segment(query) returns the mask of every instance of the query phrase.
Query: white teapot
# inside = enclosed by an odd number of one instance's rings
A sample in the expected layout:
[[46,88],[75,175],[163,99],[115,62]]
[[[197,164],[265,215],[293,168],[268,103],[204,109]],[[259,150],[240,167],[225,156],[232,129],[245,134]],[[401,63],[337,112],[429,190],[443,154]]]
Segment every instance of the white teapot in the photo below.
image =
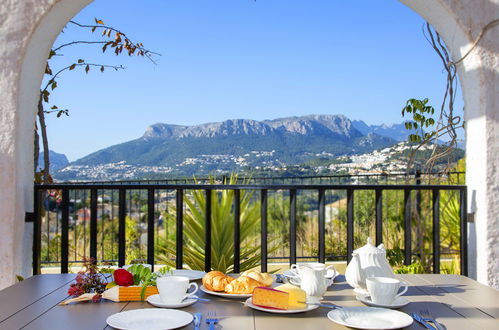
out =
[[354,287],[354,292],[365,294],[367,293],[366,278],[371,277],[394,277],[393,272],[386,258],[386,252],[382,243],[376,248],[371,242],[371,238],[368,238],[367,245],[353,251],[351,260],[347,267],[345,274],[346,280],[350,286]]

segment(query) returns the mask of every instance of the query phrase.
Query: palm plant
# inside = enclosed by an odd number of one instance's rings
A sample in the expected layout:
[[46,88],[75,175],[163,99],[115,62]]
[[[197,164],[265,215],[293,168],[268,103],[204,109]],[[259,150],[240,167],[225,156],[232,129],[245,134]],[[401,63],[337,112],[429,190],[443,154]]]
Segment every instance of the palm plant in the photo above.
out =
[[[210,190],[211,198],[211,268],[225,272],[233,272],[234,254],[234,207],[235,191],[226,189],[221,191]],[[206,195],[205,190],[193,190],[184,196],[184,200],[186,207],[183,217],[184,233],[184,249],[183,261],[190,269],[199,270],[204,270],[205,244],[205,227]],[[255,244],[260,222],[260,203],[253,198],[254,192],[240,191],[240,240],[241,244],[240,251],[240,270],[243,271],[258,266],[260,261],[260,244]],[[176,251],[174,241],[163,238],[158,241],[159,249],[162,252],[157,259],[170,266],[175,266],[174,261],[167,255],[174,255]],[[229,179],[229,184],[237,184],[237,177],[233,176]],[[174,210],[166,215],[173,221],[176,211]]]

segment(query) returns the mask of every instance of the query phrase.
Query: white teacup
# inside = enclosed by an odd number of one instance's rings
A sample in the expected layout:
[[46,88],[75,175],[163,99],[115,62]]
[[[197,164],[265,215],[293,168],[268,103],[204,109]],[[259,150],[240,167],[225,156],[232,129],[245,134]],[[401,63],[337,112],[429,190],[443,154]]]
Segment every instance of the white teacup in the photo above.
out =
[[[168,304],[177,304],[181,302],[186,298],[195,296],[195,294],[198,290],[198,286],[196,282],[189,283],[189,278],[182,276],[165,276],[159,278],[156,280],[157,286],[158,291],[162,302]],[[190,287],[194,287],[194,291],[186,294],[186,293]]]
[[[367,289],[373,303],[383,305],[392,305],[396,298],[402,295],[407,292],[408,288],[407,283],[401,281],[395,278],[385,277],[370,277],[366,279]],[[398,293],[400,286],[404,286],[403,292]]]

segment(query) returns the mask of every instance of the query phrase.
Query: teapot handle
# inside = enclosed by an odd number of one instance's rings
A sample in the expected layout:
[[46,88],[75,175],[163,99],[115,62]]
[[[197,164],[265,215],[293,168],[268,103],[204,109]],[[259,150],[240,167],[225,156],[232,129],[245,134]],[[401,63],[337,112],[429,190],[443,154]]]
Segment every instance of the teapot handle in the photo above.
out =
[[380,249],[384,251],[386,251],[386,250],[383,243],[380,244],[380,246],[379,244],[377,248]]

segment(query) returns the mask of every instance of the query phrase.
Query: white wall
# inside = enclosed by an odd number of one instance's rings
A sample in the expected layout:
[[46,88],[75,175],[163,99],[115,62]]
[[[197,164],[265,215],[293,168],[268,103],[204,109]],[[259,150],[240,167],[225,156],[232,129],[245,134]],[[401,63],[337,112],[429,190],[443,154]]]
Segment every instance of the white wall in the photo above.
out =
[[[2,0],[0,8],[0,88],[3,97],[0,106],[0,289],[13,283],[17,274],[28,275],[31,265],[31,224],[24,224],[24,213],[32,210],[33,134],[38,90],[42,79],[45,62],[51,45],[66,22],[92,0]],[[475,244],[470,261],[472,273],[482,282],[499,288],[499,222],[499,175],[496,169],[499,165],[499,149],[498,128],[499,112],[495,106],[499,103],[498,40],[497,27],[488,33],[478,49],[459,68],[465,104],[465,114],[467,122],[467,183],[471,191],[476,191],[476,237],[470,237],[470,244]],[[481,27],[494,18],[499,17],[498,0],[400,0],[428,20],[441,34],[456,59],[465,52]]]
[[2,102],[0,102],[0,289],[14,283],[16,273],[26,276],[31,274],[32,237],[32,225],[24,222],[25,212],[33,210],[33,132],[39,90],[48,53],[55,39],[66,23],[70,19],[92,0],[1,0],[0,7],[0,90],[2,92]]

